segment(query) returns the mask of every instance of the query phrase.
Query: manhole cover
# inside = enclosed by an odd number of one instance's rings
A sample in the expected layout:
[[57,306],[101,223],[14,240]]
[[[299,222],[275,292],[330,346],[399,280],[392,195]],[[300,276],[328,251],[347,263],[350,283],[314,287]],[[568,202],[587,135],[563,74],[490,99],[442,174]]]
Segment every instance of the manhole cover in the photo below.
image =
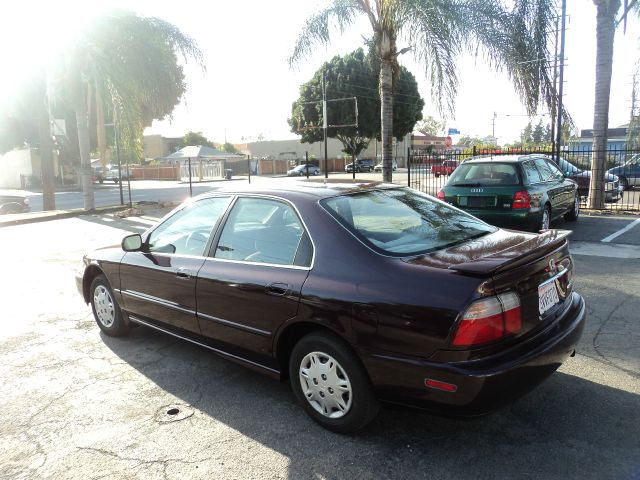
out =
[[183,404],[172,404],[170,405],[164,406],[157,410],[155,420],[161,423],[168,423],[183,420],[193,415],[194,411],[190,406]]

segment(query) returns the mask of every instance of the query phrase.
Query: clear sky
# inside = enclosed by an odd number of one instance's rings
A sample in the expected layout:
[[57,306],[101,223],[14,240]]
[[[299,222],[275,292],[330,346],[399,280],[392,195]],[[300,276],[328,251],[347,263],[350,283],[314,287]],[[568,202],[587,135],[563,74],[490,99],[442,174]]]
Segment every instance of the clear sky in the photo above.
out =
[[[319,66],[334,55],[347,53],[363,45],[362,35],[371,34],[367,23],[363,20],[345,35],[335,34],[330,48],[320,47],[294,69],[290,69],[287,60],[306,17],[324,4],[320,1],[280,0],[269,1],[259,0],[210,1],[106,0],[99,4],[133,10],[143,15],[160,17],[173,23],[197,41],[204,55],[207,71],[203,72],[191,62],[185,66],[188,91],[170,120],[156,121],[144,133],[158,133],[168,136],[181,136],[188,130],[201,131],[215,142],[229,141],[238,143],[247,138],[254,140],[261,134],[268,140],[295,138],[286,122],[300,85],[309,79]],[[4,71],[0,78],[0,107],[37,65],[43,62],[71,36],[74,30],[99,11],[94,2],[63,0],[52,2],[25,0],[3,5],[0,29],[0,56]],[[447,119],[447,127],[457,127],[461,133],[483,137],[492,133],[492,116],[496,112],[495,133],[500,144],[514,141],[529,120],[506,75],[492,72],[479,57],[463,56],[459,63],[460,88],[456,100],[455,117]],[[565,104],[580,129],[592,128],[595,64],[595,8],[591,0],[567,0],[568,20],[566,45]],[[627,123],[630,115],[632,75],[639,57],[638,40],[640,33],[639,22],[632,20],[624,36],[620,30],[616,36],[613,81],[610,106],[610,126]],[[445,117],[432,106],[430,87],[420,66],[408,54],[401,57],[401,62],[414,73],[427,104],[423,113],[438,118]],[[405,44],[400,38],[398,44],[401,49]]]

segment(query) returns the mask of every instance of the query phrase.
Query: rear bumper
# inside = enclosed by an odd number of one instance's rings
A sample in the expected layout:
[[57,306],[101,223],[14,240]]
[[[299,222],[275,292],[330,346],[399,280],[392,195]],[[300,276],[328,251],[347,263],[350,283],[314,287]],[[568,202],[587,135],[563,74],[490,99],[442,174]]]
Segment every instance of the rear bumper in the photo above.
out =
[[[559,319],[534,336],[494,356],[480,360],[454,363],[436,362],[418,358],[377,352],[359,352],[371,378],[378,396],[381,400],[453,415],[478,415],[492,411],[514,400],[528,392],[554,372],[568,357],[573,355],[584,328],[586,317],[584,299],[574,292],[570,306]],[[457,385],[456,392],[447,392],[425,387],[426,378]]]
[[540,225],[542,218],[542,211],[531,212],[530,210],[515,210],[495,211],[464,209],[464,211],[492,225],[508,228],[519,229],[529,229],[534,227]]

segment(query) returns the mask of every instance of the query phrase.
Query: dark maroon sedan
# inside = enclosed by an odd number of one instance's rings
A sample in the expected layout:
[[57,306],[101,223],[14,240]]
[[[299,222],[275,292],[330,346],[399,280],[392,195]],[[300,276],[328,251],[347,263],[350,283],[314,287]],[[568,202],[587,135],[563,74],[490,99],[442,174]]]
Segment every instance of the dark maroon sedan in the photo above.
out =
[[567,247],[566,233],[551,230],[539,235],[499,229],[434,198],[407,188],[386,184],[350,185],[307,183],[281,187],[217,191],[186,202],[143,235],[126,236],[121,245],[102,249],[87,255],[76,283],[85,301],[91,304],[99,327],[108,335],[124,335],[131,324],[142,324],[202,346],[237,362],[278,379],[289,378],[297,400],[314,420],[333,431],[346,432],[361,428],[375,417],[380,401],[419,407],[448,414],[473,415],[488,412],[529,391],[573,355],[585,323],[585,302],[572,288],[572,260]]

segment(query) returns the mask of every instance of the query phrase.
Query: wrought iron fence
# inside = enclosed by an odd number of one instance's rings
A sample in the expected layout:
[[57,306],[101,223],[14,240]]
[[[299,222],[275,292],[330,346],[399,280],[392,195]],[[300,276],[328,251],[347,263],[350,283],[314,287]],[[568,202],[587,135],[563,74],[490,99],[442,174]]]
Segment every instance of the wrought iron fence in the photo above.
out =
[[[495,157],[507,155],[543,155],[551,157],[568,178],[577,182],[584,208],[587,205],[593,152],[591,149],[575,148],[567,148],[562,150],[559,158],[555,158],[550,149],[497,148],[493,149],[474,148],[467,149],[437,150],[408,150],[407,184],[411,187],[435,196],[444,187],[453,171],[463,162],[473,157]],[[605,153],[605,210],[640,212],[640,150],[624,149],[608,149]],[[617,190],[621,195],[616,195]]]

